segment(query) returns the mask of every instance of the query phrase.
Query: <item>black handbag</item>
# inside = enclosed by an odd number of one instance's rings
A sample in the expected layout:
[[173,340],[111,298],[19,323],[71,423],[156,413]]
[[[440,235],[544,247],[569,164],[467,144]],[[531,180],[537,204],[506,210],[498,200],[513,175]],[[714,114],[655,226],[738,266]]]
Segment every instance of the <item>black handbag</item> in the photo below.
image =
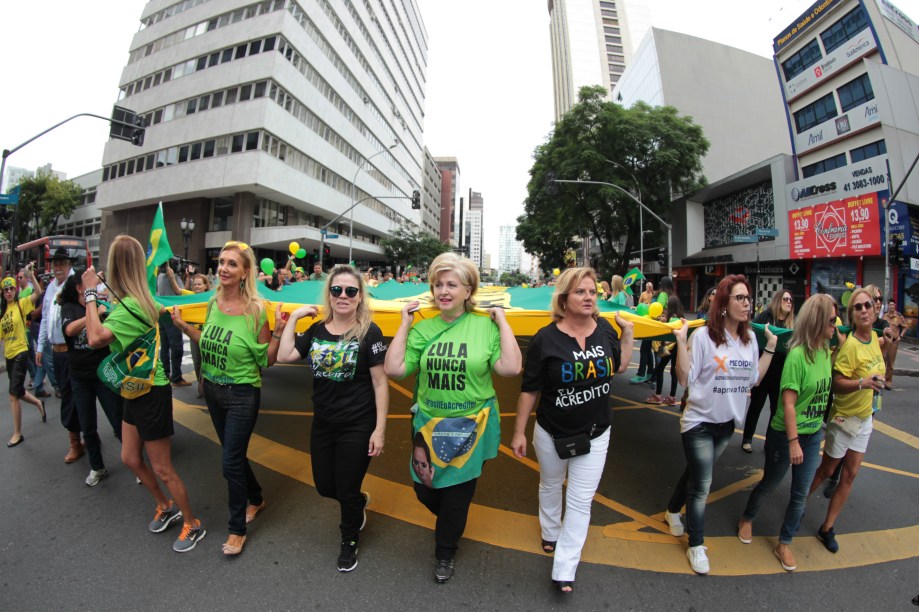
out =
[[556,451],[560,459],[568,459],[590,453],[591,447],[591,440],[585,432],[577,435],[561,438],[553,437]]

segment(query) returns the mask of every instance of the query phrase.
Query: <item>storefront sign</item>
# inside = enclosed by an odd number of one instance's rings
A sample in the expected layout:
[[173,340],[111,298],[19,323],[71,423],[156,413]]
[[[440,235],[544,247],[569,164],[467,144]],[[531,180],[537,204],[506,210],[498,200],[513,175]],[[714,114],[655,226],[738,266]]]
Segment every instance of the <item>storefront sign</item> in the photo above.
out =
[[882,15],[889,20],[906,33],[919,44],[919,26],[889,0],[877,0],[877,4]]
[[874,36],[869,27],[853,37],[847,42],[816,62],[784,84],[786,100],[790,101],[800,96],[814,87],[824,80],[836,74],[877,49],[877,45]]
[[882,253],[882,212],[877,193],[870,193],[820,204],[787,212],[791,236],[790,253],[791,258],[839,257],[868,255],[873,257]]
[[802,204],[812,202],[825,202],[832,199],[868,192],[878,192],[886,189],[887,182],[887,155],[881,155],[866,160],[791,183],[786,186],[786,200]]
[[878,100],[874,99],[862,105],[851,108],[844,115],[826,121],[811,129],[795,135],[795,141],[796,153],[799,155],[822,147],[833,142],[849,132],[856,132],[880,123]]
[[817,0],[810,8],[796,19],[777,36],[774,40],[774,51],[777,53],[792,43],[813,25],[816,20],[823,12],[832,7],[839,4],[840,0]]

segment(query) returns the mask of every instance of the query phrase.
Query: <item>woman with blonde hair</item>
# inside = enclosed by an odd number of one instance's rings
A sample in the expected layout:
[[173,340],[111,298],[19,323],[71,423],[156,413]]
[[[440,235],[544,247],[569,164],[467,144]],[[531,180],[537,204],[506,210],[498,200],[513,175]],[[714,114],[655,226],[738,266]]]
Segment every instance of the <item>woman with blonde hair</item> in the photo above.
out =
[[[171,458],[171,438],[174,434],[172,411],[172,388],[158,360],[154,360],[154,384],[148,393],[132,399],[125,399],[123,406],[122,437],[122,460],[133,472],[157,502],[156,513],[148,528],[151,532],[160,533],[181,519],[184,525],[172,548],[177,552],[188,552],[207,534],[203,524],[193,513],[184,483],[174,469]],[[122,351],[151,328],[157,326],[158,318],[166,310],[153,300],[147,281],[146,258],[144,249],[136,239],[126,235],[118,235],[109,248],[106,279],[112,298],[118,302],[103,324],[95,305],[100,277],[92,266],[81,275],[86,307],[86,329],[89,345],[93,348],[111,346],[114,353]],[[167,499],[157,481],[158,476],[174,499]],[[144,463],[143,456],[145,450],[153,469]]]
[[[631,358],[633,325],[616,315],[616,322],[622,331],[622,339],[609,321],[598,316],[595,272],[590,268],[568,268],[559,276],[551,304],[553,322],[538,331],[529,345],[511,447],[518,458],[525,457],[527,448],[526,430],[532,410],[537,406],[537,417],[533,435],[533,443],[540,466],[539,511],[543,551],[554,554],[551,579],[561,593],[572,593],[581,553],[588,531],[592,501],[602,476],[611,436],[612,412],[610,405],[611,383],[615,374],[624,372]],[[567,478],[568,484],[563,513],[563,484]]]
[[623,307],[628,307],[628,295],[625,291],[623,278],[619,275],[614,275],[611,279],[611,291],[607,300],[611,303]]
[[432,451],[433,470],[432,487],[427,486],[412,469],[416,497],[436,516],[434,580],[445,583],[454,575],[454,558],[467,521],[468,512],[484,462],[496,456],[500,442],[500,415],[491,372],[510,378],[520,373],[522,357],[516,340],[501,307],[490,308],[490,318],[474,314],[475,295],[479,285],[478,269],[470,260],[449,252],[436,256],[428,271],[431,294],[440,315],[421,320],[413,325],[420,303],[416,299],[403,306],[401,323],[386,354],[384,368],[388,376],[401,379],[416,372],[417,404],[413,407],[412,436],[421,432]]
[[820,460],[820,448],[823,436],[821,427],[832,383],[832,362],[829,344],[836,332],[836,313],[832,298],[824,294],[815,294],[805,301],[800,311],[788,349],[780,384],[782,400],[766,432],[764,473],[761,480],[752,491],[738,526],[738,538],[745,544],[752,542],[752,523],[764,501],[781,483],[791,465],[792,472],[791,493],[774,553],[786,571],[795,571],[796,563],[789,546],[799,528],[810,486]]
[[214,296],[208,304],[204,324],[200,330],[183,322],[179,307],[173,309],[173,324],[200,346],[205,398],[213,425],[222,445],[222,468],[228,487],[229,515],[229,536],[222,548],[224,554],[230,556],[240,554],[246,541],[247,525],[265,505],[262,490],[247,458],[248,445],[257,419],[260,406],[261,369],[274,364],[285,323],[284,318],[277,315],[274,334],[269,328],[265,303],[257,293],[256,261],[251,248],[245,242],[231,241],[225,244],[218,257],[218,284]]
[[877,334],[872,328],[876,315],[874,304],[879,293],[866,287],[856,289],[849,298],[847,314],[852,330],[844,344],[838,349],[833,366],[833,387],[834,397],[826,427],[826,439],[822,461],[810,486],[810,493],[816,490],[825,479],[831,476],[838,465],[842,465],[840,481],[832,495],[824,521],[818,530],[817,537],[831,553],[836,553],[839,547],[835,537],[834,525],[848,497],[864,457],[873,428],[873,413],[880,408],[881,394],[885,387],[885,364]]
[[347,572],[357,567],[358,539],[366,521],[366,509],[370,502],[370,495],[360,490],[372,458],[380,455],[383,450],[389,399],[388,382],[383,365],[386,351],[382,331],[373,321],[363,277],[350,265],[337,265],[328,272],[323,293],[323,318],[310,326],[305,333],[295,337],[294,329],[299,318],[317,316],[317,308],[311,305],[302,306],[291,314],[288,330],[283,333],[278,358],[283,363],[306,360],[313,374],[313,418],[310,439],[310,453],[315,484],[318,494],[339,502],[341,547],[338,559],[338,571]]
[[[744,425],[744,430],[741,445],[742,450],[747,453],[752,453],[752,442],[761,412],[768,397],[770,404],[770,420],[774,417],[780,402],[779,393],[779,385],[785,361],[786,353],[780,351],[773,357],[769,368],[758,386],[754,387],[751,393],[750,403]],[[792,293],[784,288],[774,294],[767,308],[753,319],[755,323],[787,329],[794,329],[795,325],[794,303]]]

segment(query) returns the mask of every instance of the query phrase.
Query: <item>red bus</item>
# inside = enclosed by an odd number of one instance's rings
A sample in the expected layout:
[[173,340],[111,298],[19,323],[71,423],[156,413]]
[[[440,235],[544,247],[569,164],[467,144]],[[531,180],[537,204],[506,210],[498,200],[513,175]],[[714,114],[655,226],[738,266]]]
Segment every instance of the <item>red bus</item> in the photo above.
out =
[[16,251],[25,255],[18,255],[16,259],[24,264],[30,261],[36,261],[36,270],[40,273],[51,273],[50,258],[58,248],[67,250],[72,260],[72,264],[75,269],[87,267],[93,263],[86,238],[60,235],[43,237],[17,246]]

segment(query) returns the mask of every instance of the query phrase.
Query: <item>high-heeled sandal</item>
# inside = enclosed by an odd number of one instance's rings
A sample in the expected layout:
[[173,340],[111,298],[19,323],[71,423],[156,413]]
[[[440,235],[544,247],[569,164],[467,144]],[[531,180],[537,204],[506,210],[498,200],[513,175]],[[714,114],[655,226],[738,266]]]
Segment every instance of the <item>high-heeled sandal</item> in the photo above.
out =
[[553,583],[558,591],[564,594],[569,594],[573,593],[574,585],[574,581],[560,581],[552,580]]
[[542,539],[541,543],[543,551],[546,553],[553,553],[555,550],[558,541],[550,541]]

